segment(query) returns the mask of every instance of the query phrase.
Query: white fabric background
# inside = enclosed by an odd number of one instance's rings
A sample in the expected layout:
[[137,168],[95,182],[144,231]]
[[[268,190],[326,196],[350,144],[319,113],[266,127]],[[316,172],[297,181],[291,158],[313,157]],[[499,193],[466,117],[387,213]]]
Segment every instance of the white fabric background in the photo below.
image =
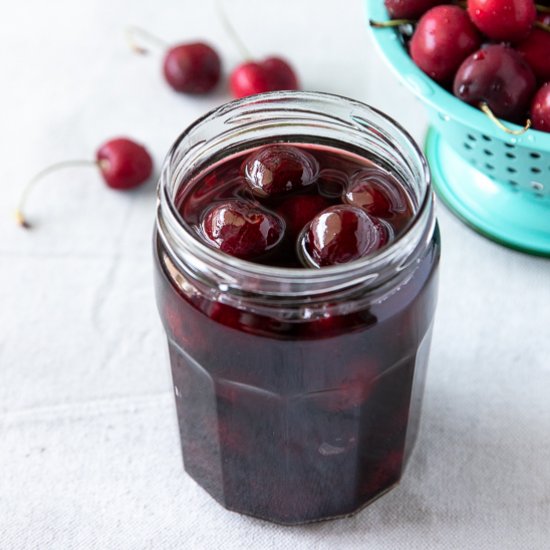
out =
[[[25,180],[44,165],[62,159],[91,157],[101,140],[124,133],[147,143],[159,164],[177,134],[200,114],[228,98],[224,90],[204,100],[173,94],[160,78],[158,56],[135,57],[126,47],[123,30],[127,24],[140,24],[171,41],[206,37],[222,50],[226,71],[240,59],[213,12],[211,1],[24,0],[4,3],[0,23],[0,472],[0,549],[257,549],[544,549],[550,546],[550,262],[504,249],[474,234],[439,206],[444,249],[439,302],[420,439],[401,486],[353,518],[302,527],[284,528],[224,511],[182,472],[165,344],[153,299],[150,241],[154,210],[154,184],[124,195],[106,189],[93,169],[72,170],[54,175],[37,188],[28,209],[37,229],[27,233],[14,226],[9,215]],[[395,116],[421,141],[426,128],[422,108],[379,61],[368,38],[361,1],[287,0],[264,2],[237,0],[225,3],[243,38],[259,56],[274,52],[288,56],[298,68],[304,88],[345,94],[368,102]]]

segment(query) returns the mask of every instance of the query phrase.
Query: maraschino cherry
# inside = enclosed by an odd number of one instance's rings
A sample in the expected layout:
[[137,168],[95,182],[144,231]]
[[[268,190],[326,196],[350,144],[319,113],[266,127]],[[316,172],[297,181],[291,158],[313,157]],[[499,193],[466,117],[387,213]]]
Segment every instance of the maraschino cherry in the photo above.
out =
[[136,38],[140,37],[150,43],[154,44],[165,51],[163,63],[163,73],[166,81],[177,92],[196,95],[205,94],[213,90],[220,81],[221,71],[221,61],[217,52],[209,45],[203,42],[195,42],[179,44],[170,47],[164,42],[143,29],[133,27],[128,30],[128,37],[131,47],[139,53],[146,54],[150,50],[136,43]]
[[221,251],[238,258],[249,260],[264,255],[280,243],[284,235],[285,224],[279,216],[266,210],[255,204],[236,199],[227,201],[215,205],[206,212],[201,223],[202,233],[209,242]]
[[289,145],[269,145],[260,148],[248,156],[243,164],[242,171],[248,185],[254,195],[265,198],[284,194],[311,185],[316,179],[319,169],[318,163],[313,156],[302,150]]
[[241,98],[260,93],[282,90],[299,90],[299,83],[295,71],[287,61],[277,56],[273,56],[260,60],[254,60],[248,49],[244,44],[223,10],[221,4],[217,2],[219,16],[245,61],[237,66],[230,74],[230,88],[232,95],[236,98]]
[[347,205],[337,205],[324,210],[313,219],[303,232],[301,246],[305,261],[315,267],[322,267],[350,262],[365,256],[383,246],[388,240],[389,236],[387,226],[375,218],[371,217],[363,209]]
[[377,167],[369,167],[355,173],[352,177],[348,187],[343,196],[343,200],[349,204],[363,209],[370,215],[379,218],[388,219],[407,212],[407,204],[406,199],[401,192],[399,184],[393,176]]
[[98,168],[107,186],[119,190],[128,190],[136,187],[144,183],[150,178],[153,168],[153,162],[149,153],[143,146],[125,137],[120,137],[107,141],[98,148],[95,160],[72,160],[59,162],[44,169],[35,175],[28,183],[24,190],[18,207],[15,214],[17,222],[24,228],[31,227],[24,214],[24,207],[32,189],[37,182],[54,171],[70,167],[83,166],[94,166]]
[[410,43],[410,54],[416,65],[437,82],[444,83],[449,82],[464,59],[479,48],[481,44],[481,37],[465,11],[458,6],[445,5],[432,8],[421,17]]
[[547,82],[538,90],[533,99],[530,112],[533,127],[538,130],[545,132],[550,132],[550,82]]
[[286,231],[289,238],[295,240],[303,228],[320,212],[331,206],[331,201],[320,195],[298,195],[291,196],[284,200],[277,208],[277,213],[282,216],[286,223]]

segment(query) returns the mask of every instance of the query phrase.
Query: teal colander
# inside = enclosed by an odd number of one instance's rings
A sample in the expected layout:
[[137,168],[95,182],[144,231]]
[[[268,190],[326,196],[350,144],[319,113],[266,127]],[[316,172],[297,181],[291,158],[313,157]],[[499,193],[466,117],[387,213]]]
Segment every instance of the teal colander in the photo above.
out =
[[[370,29],[380,53],[404,84],[420,98],[427,108],[430,124],[425,143],[425,150],[432,172],[435,190],[446,205],[467,224],[486,236],[507,246],[540,255],[550,256],[550,134],[530,129],[520,136],[510,135],[500,129],[479,110],[462,102],[434,82],[415,65],[402,44],[394,28]],[[366,0],[368,18],[383,22],[389,18],[382,0]],[[521,127],[506,123],[513,130]]]

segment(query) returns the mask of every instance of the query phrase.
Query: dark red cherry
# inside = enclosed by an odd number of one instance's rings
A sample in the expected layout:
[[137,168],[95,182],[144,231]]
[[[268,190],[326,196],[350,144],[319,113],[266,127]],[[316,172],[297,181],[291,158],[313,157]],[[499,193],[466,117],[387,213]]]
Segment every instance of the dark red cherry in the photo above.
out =
[[369,465],[365,470],[365,479],[361,488],[361,493],[366,496],[371,496],[377,494],[384,489],[390,487],[399,480],[403,466],[403,453],[399,450],[390,450],[384,455],[376,459],[369,461]]
[[481,44],[481,38],[466,12],[457,6],[445,5],[432,8],[423,15],[418,24],[410,43],[410,54],[416,65],[437,82],[444,83],[450,81],[463,60],[470,54],[478,49]]
[[516,47],[517,50],[523,57],[532,70],[538,80],[542,82],[550,81],[550,32],[540,29],[534,28],[526,39],[519,43]]
[[344,332],[349,332],[349,329],[347,316],[343,315],[330,315],[325,317],[310,319],[301,323],[298,327],[300,337],[304,337],[310,339],[322,339],[331,337]]
[[332,203],[322,196],[316,195],[299,195],[297,196],[291,196],[281,203],[277,209],[277,213],[282,216],[286,223],[286,231],[289,238],[294,239],[298,236],[302,229],[321,211],[331,206]]
[[278,57],[270,57],[265,59],[262,63],[264,69],[269,75],[271,91],[286,90],[295,90],[299,89],[299,83],[295,72],[288,62]]
[[550,82],[546,82],[537,92],[533,98],[530,111],[531,113],[532,126],[536,129],[545,132],[550,132]]
[[488,37],[496,41],[503,41],[516,42],[526,37],[532,28],[536,18],[536,9],[534,0],[468,0],[467,5],[468,14],[475,25]]
[[232,306],[218,302],[213,301],[208,304],[206,311],[209,318],[210,318],[229,327],[241,330],[242,329],[241,322],[241,317],[245,315],[246,313]]
[[385,0],[384,3],[389,14],[392,19],[416,19],[423,15],[427,11],[436,5],[444,3],[444,0]]
[[294,90],[298,89],[298,83],[296,75],[291,66],[281,58],[271,57],[259,62],[249,61],[244,63],[236,67],[231,74],[230,79],[230,87],[232,95],[237,98],[241,98],[260,93],[281,90]]
[[211,91],[219,83],[221,72],[221,63],[219,55],[212,47],[204,43],[198,42],[194,43],[177,45],[169,49],[164,57],[163,70],[165,78],[172,88],[179,92],[191,94],[203,94]]
[[33,185],[37,182],[53,172],[71,167],[82,166],[93,166],[99,169],[104,181],[109,187],[120,190],[131,189],[146,182],[150,178],[153,167],[153,162],[147,150],[141,145],[127,138],[115,138],[106,142],[98,148],[95,160],[71,160],[58,162],[47,167],[34,176],[27,184],[23,191],[18,207],[15,212],[15,217],[18,224],[24,228],[30,228],[31,226],[24,215],[25,205]]
[[401,184],[390,174],[376,167],[366,168],[354,174],[345,193],[344,198],[345,202],[363,209],[372,216],[383,218],[390,218],[396,215],[407,213],[407,201],[401,190]]
[[149,179],[152,173],[153,163],[149,154],[143,146],[127,138],[116,138],[106,142],[97,150],[96,157],[99,166],[103,177],[108,186],[112,188],[121,190],[133,188],[143,183]]
[[305,187],[313,183],[318,173],[318,163],[310,154],[290,145],[270,145],[261,148],[249,155],[243,165],[243,170],[247,183],[254,194],[260,197],[266,197],[284,194],[297,189]]
[[454,94],[467,103],[477,106],[484,101],[496,116],[514,122],[520,122],[524,117],[529,106],[530,100],[535,90],[536,80],[533,73],[520,54],[508,46],[502,45],[489,45],[469,56],[461,65],[455,77],[453,88]]
[[247,202],[240,200],[230,200],[213,206],[205,213],[201,225],[202,231],[208,241],[225,253],[243,259],[251,259],[262,255],[273,249],[282,239],[284,232],[284,221],[276,215]]
[[319,267],[345,263],[361,258],[383,246],[388,240],[388,229],[379,221],[371,217],[363,210],[353,206],[339,205],[328,208],[316,216],[309,225],[303,236],[302,246],[307,262]]

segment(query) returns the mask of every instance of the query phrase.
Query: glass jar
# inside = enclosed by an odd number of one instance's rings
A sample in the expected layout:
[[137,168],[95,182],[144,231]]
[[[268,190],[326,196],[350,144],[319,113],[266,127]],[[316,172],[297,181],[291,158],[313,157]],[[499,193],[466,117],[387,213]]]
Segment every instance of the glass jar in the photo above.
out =
[[[440,249],[428,167],[418,147],[401,127],[381,113],[359,102],[325,93],[276,92],[227,103],[196,122],[180,136],[167,157],[159,183],[157,222],[154,240],[157,302],[167,335],[185,469],[192,478],[228,509],[284,524],[293,524],[350,515],[398,483],[417,433],[437,289],[436,275]],[[236,259],[204,244],[178,213],[175,197],[185,193],[208,167],[236,153],[272,142],[322,144],[359,154],[390,171],[409,193],[415,214],[407,229],[386,247],[358,261],[320,269],[272,267]]]

